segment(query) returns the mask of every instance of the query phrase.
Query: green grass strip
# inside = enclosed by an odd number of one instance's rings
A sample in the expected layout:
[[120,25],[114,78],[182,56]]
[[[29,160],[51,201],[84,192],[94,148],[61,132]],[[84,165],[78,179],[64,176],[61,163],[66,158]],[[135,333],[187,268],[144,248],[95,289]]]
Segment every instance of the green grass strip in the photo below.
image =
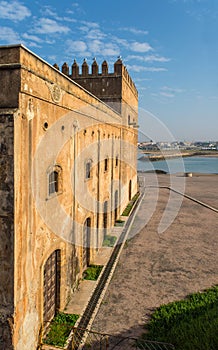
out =
[[153,314],[150,321],[146,326],[148,332],[143,335],[143,339],[161,341],[174,344],[177,350],[218,350],[218,286],[217,286],[207,290],[207,291],[192,294],[183,300],[170,303],[169,304],[160,306]]
[[129,216],[130,213],[132,209],[140,194],[141,193],[137,192],[128,204],[126,208],[124,210],[122,214],[122,216]]
[[50,325],[49,330],[43,342],[46,344],[62,347],[64,347],[72,329],[76,322],[79,317],[79,315],[73,314],[67,314],[60,312],[53,319]]
[[113,247],[117,239],[117,238],[116,236],[106,235],[103,242],[103,246],[112,247]]

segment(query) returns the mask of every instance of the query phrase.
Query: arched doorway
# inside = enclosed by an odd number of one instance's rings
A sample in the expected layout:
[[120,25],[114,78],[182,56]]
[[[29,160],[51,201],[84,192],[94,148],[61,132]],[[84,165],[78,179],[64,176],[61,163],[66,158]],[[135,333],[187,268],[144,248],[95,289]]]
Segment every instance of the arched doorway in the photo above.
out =
[[129,200],[131,200],[132,196],[132,180],[130,180],[129,183]]
[[90,263],[90,246],[91,240],[90,236],[91,232],[91,218],[87,218],[84,224],[83,231],[83,268],[86,268]]
[[104,203],[103,221],[103,225],[104,231],[103,230],[104,234],[104,238],[106,237],[108,224],[108,203],[106,200]]
[[55,315],[60,306],[60,278],[61,272],[60,268],[61,258],[61,250],[55,250],[49,257],[46,262],[44,266],[44,272],[43,295],[43,319],[44,323],[50,321]]

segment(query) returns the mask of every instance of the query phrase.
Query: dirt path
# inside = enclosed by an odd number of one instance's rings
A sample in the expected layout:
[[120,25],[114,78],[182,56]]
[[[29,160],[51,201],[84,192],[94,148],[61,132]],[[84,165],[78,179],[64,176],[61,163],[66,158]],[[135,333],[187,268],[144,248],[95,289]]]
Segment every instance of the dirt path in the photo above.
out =
[[[152,310],[161,304],[180,299],[193,292],[199,291],[218,283],[218,214],[196,204],[187,199],[183,200],[181,209],[172,225],[161,236],[157,232],[157,228],[168,199],[169,191],[161,188],[156,209],[150,221],[139,233],[126,244],[116,270],[92,328],[99,331],[126,336],[137,336],[143,332],[143,326]],[[187,193],[191,195],[197,194],[202,201],[206,199],[218,207],[217,203],[218,193],[218,177],[188,178]],[[145,197],[149,208],[152,201],[153,191],[148,191]],[[160,179],[160,185],[169,180],[164,174]]]

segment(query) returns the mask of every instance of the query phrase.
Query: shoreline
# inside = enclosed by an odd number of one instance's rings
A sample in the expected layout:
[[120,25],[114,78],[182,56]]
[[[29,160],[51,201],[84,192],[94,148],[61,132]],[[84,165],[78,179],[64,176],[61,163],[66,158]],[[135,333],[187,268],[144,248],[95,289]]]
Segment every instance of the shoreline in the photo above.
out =
[[213,173],[193,172],[182,172],[172,173],[166,172],[163,170],[137,170],[137,173],[142,174],[148,174],[167,175],[181,177],[189,177],[185,174],[192,174],[191,178],[192,177],[209,176],[218,176],[218,171],[217,173]]
[[215,157],[213,158],[218,158],[218,151],[205,151],[199,152],[201,151],[189,152],[169,153],[165,153],[158,151],[157,154],[154,154],[154,152],[144,151],[144,152],[140,150],[140,154],[142,154],[142,156],[137,160],[144,161],[157,161],[167,159],[171,159],[178,158],[183,157],[181,158],[190,157],[206,157],[210,158]]

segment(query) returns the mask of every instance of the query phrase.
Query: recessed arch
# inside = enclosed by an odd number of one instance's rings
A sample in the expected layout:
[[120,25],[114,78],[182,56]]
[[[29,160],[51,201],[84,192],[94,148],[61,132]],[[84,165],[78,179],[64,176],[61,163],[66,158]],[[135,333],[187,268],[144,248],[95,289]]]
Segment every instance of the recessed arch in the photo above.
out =
[[44,325],[52,319],[55,315],[57,311],[60,307],[60,289],[61,267],[61,250],[57,249],[50,254],[44,265],[43,278],[43,319]]
[[129,192],[128,190],[129,194],[129,200],[131,200],[132,196],[132,180],[130,180],[129,183]]
[[91,249],[90,244],[91,246],[91,218],[89,217],[85,220],[83,228],[83,245],[82,249],[83,253],[83,268],[86,268],[90,263],[90,255]]
[[104,202],[103,219],[103,226],[104,238],[106,237],[108,224],[108,201],[106,201]]
[[115,191],[114,200],[114,221],[116,221],[118,217],[118,190]]
[[62,192],[62,169],[60,165],[52,165],[54,166],[50,166],[47,171],[48,179],[48,196],[50,196],[54,194],[57,194]]

